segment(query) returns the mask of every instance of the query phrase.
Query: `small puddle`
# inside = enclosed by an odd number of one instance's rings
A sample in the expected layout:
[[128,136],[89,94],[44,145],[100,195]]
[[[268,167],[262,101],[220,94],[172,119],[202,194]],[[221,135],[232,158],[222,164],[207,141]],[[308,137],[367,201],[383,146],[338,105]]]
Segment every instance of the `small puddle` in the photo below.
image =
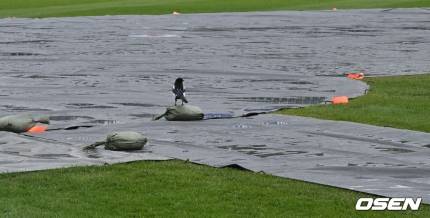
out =
[[256,156],[262,158],[272,157],[277,156],[296,155],[308,153],[307,151],[295,150],[284,150],[275,148],[271,148],[266,145],[247,145],[243,146],[239,145],[229,145],[225,146],[216,146],[219,148],[226,150],[230,150],[237,151],[244,154]]
[[113,106],[101,105],[97,105],[89,103],[70,103],[72,104],[67,104],[66,107],[69,108],[86,109],[108,109],[117,108]]
[[415,152],[415,151],[407,149],[401,148],[397,148],[381,147],[375,147],[375,149],[382,151],[383,151],[394,154],[405,153]]
[[50,116],[50,120],[55,121],[69,121],[81,119],[89,120],[93,120],[94,118],[95,117],[87,116]]
[[285,121],[266,121],[268,122],[264,122],[263,125],[266,126],[286,126],[289,124]]
[[138,118],[151,118],[156,116],[155,114],[145,113],[141,113],[139,114],[129,114],[129,116],[130,116]]
[[161,105],[150,104],[140,103],[112,103],[112,104],[125,106],[136,107],[161,107]]
[[1,54],[0,52],[0,56],[18,57],[25,56],[42,56],[42,54],[35,53],[25,52],[2,52]]
[[272,97],[241,97],[239,98],[231,98],[229,99],[237,101],[256,102],[260,102],[278,104],[282,103],[283,104],[294,104],[303,105],[320,104],[326,101],[326,97],[290,97],[286,98]]
[[119,124],[120,122],[116,120],[110,120],[96,119],[98,120],[94,120],[86,122],[84,123],[95,124],[109,125],[114,124]]
[[204,113],[204,118],[203,118],[204,120],[215,119],[228,119],[235,118],[234,115],[235,114],[229,113],[206,113],[205,115]]
[[75,158],[75,157],[69,154],[37,154],[35,155],[34,156],[34,157],[46,159],[50,159],[67,158]]
[[53,40],[25,40],[21,41],[4,41],[0,42],[0,44],[6,44],[4,45],[13,44],[44,44],[54,42]]
[[4,108],[4,110],[11,112],[45,112],[50,111],[52,110],[41,108],[33,108],[21,106],[5,105],[0,106],[0,107]]

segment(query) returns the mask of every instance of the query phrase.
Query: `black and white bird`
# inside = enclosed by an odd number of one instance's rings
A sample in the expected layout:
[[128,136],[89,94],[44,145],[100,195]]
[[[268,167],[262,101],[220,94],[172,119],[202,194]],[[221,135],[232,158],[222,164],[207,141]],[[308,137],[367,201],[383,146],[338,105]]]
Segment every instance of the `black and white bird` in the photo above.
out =
[[175,105],[176,107],[177,100],[180,99],[181,99],[182,103],[182,106],[184,103],[188,103],[188,102],[185,96],[185,89],[183,83],[184,80],[181,78],[177,78],[175,81],[172,91],[175,95]]

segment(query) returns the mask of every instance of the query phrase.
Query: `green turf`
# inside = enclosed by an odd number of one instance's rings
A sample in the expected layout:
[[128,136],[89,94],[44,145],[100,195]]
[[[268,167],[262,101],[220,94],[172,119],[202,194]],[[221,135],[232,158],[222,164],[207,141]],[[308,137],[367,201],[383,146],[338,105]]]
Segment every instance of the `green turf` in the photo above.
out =
[[361,193],[260,174],[230,169],[219,169],[177,161],[154,162],[149,161],[117,165],[70,168],[37,172],[5,174],[0,174],[0,217],[104,217],[163,217],[356,217],[360,216],[371,217],[402,217],[406,216],[421,217],[430,217],[430,208],[426,205],[422,205],[420,211],[392,212],[355,212],[355,203],[358,198],[368,196]]
[[324,0],[0,0],[0,17],[42,17],[65,16],[113,15],[122,14],[168,14],[177,11],[183,13],[249,11],[282,10],[298,10],[329,9],[335,7],[339,9],[364,8],[397,8],[402,7],[406,8],[415,7],[430,7],[430,0]]
[[300,109],[285,109],[278,112],[284,114],[314,117],[324,119],[350,121],[375,125],[430,132],[430,74],[411,76],[379,77],[364,79],[370,86],[369,94],[350,101],[348,105],[325,105],[313,106]]

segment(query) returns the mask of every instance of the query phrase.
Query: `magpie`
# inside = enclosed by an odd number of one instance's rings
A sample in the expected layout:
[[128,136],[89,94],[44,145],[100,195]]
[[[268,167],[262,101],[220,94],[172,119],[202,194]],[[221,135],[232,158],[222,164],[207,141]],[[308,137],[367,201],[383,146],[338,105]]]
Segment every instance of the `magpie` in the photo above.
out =
[[182,101],[182,106],[184,103],[188,103],[187,99],[185,97],[185,89],[183,83],[184,80],[181,78],[177,78],[175,81],[174,85],[172,89],[172,91],[175,95],[175,106],[178,99],[181,99]]

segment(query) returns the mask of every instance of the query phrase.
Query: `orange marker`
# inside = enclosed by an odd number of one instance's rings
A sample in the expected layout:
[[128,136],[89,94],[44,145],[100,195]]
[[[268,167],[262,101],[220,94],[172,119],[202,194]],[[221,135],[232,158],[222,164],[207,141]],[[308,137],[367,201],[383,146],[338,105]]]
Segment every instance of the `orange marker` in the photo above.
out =
[[347,78],[353,79],[356,80],[360,80],[364,79],[364,73],[363,73],[359,72],[361,73],[349,73],[347,74]]
[[31,128],[26,132],[31,133],[41,133],[45,132],[48,128],[48,126],[42,125],[35,125],[35,126]]
[[346,96],[334,96],[331,100],[332,104],[348,104],[349,100],[350,99]]

